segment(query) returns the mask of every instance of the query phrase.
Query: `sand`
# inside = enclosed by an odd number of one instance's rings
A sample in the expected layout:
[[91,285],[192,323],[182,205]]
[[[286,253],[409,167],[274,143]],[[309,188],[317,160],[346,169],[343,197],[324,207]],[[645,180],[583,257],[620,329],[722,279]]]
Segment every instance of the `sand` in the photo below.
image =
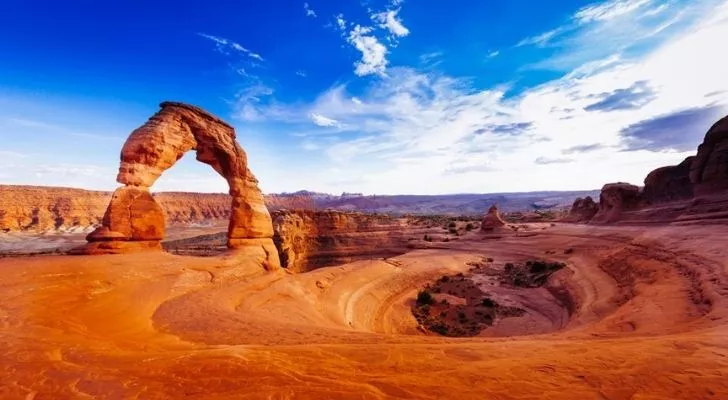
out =
[[[726,273],[728,226],[599,227],[564,224],[501,237],[472,233],[458,240],[384,260],[368,260],[297,274],[265,272],[248,260],[229,255],[214,257],[187,257],[161,253],[100,256],[42,256],[0,259],[0,399],[92,398],[96,399],[245,398],[460,399],[728,399],[728,305],[728,277]],[[491,256],[496,264],[542,257],[569,264],[549,281],[568,289],[572,297],[572,314],[566,320],[546,291],[529,295],[529,316],[510,320],[482,337],[449,338],[423,333],[409,310],[419,288],[443,275],[469,271],[468,262]]]

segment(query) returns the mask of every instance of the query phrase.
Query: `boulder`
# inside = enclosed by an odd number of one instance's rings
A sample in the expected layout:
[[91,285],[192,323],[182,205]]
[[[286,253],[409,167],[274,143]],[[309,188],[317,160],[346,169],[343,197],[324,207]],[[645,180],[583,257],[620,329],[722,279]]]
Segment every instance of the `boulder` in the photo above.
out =
[[612,183],[604,185],[601,191],[598,211],[590,221],[596,223],[610,223],[619,220],[622,212],[632,210],[638,209],[642,203],[639,187],[628,183],[618,182],[620,183]]
[[591,196],[587,196],[586,198],[577,198],[574,202],[572,206],[566,219],[565,220],[569,222],[588,222],[595,216],[599,209],[599,205],[593,200]]

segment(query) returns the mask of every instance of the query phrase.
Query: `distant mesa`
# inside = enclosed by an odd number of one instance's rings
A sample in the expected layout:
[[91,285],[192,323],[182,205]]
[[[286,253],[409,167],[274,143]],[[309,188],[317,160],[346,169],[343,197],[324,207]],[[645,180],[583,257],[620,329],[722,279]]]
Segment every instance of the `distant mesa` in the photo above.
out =
[[491,232],[506,225],[505,221],[501,220],[498,209],[496,205],[492,205],[486,214],[483,218],[481,224],[481,231],[487,232]]
[[164,212],[148,190],[165,170],[170,168],[188,151],[195,150],[197,160],[209,165],[227,180],[232,198],[227,246],[257,256],[268,268],[278,268],[280,264],[275,246],[272,241],[273,233],[272,221],[255,177],[247,165],[247,156],[237,142],[234,129],[222,120],[195,106],[173,102],[162,102],[160,110],[143,125],[132,132],[123,147],[117,181],[125,185],[115,191],[107,208],[100,227],[87,236],[88,244],[75,252],[86,254],[120,253],[142,250],[161,250],[160,240],[164,237],[165,221]]

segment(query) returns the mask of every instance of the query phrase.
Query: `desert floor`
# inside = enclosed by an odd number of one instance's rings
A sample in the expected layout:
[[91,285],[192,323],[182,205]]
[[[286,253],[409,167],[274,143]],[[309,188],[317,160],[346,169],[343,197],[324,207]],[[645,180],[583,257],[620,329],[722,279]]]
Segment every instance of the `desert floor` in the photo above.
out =
[[[0,399],[91,398],[95,399],[244,398],[562,399],[728,399],[728,272],[728,227],[717,225],[622,227],[559,225],[498,238],[472,233],[462,239],[384,260],[366,260],[301,274],[263,271],[253,260],[239,259],[233,254],[217,257],[185,257],[162,253],[98,256],[43,256],[0,258]],[[448,338],[420,332],[410,309],[419,288],[443,275],[469,271],[467,262],[491,256],[496,264],[542,257],[569,263],[552,278],[553,284],[567,289],[572,295],[571,313],[558,313],[545,290],[543,299],[531,299],[527,317],[509,319],[478,337]]]

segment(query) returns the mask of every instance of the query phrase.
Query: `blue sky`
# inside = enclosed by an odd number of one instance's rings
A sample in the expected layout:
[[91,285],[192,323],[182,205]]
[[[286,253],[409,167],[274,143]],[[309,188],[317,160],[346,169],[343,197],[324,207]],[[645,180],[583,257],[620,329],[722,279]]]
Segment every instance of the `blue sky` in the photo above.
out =
[[[37,1],[5,2],[0,8],[0,108],[0,183],[66,186],[113,190],[120,149],[127,135],[156,111],[161,100],[185,101],[205,108],[232,123],[265,192],[307,190],[334,192],[433,194],[437,193],[593,189],[613,180],[639,183],[652,168],[677,163],[694,151],[710,124],[728,112],[728,85],[724,38],[728,36],[728,0],[488,1],[307,1],[269,1],[145,2]],[[225,181],[188,154],[159,180],[153,189],[216,192],[226,191]]]

